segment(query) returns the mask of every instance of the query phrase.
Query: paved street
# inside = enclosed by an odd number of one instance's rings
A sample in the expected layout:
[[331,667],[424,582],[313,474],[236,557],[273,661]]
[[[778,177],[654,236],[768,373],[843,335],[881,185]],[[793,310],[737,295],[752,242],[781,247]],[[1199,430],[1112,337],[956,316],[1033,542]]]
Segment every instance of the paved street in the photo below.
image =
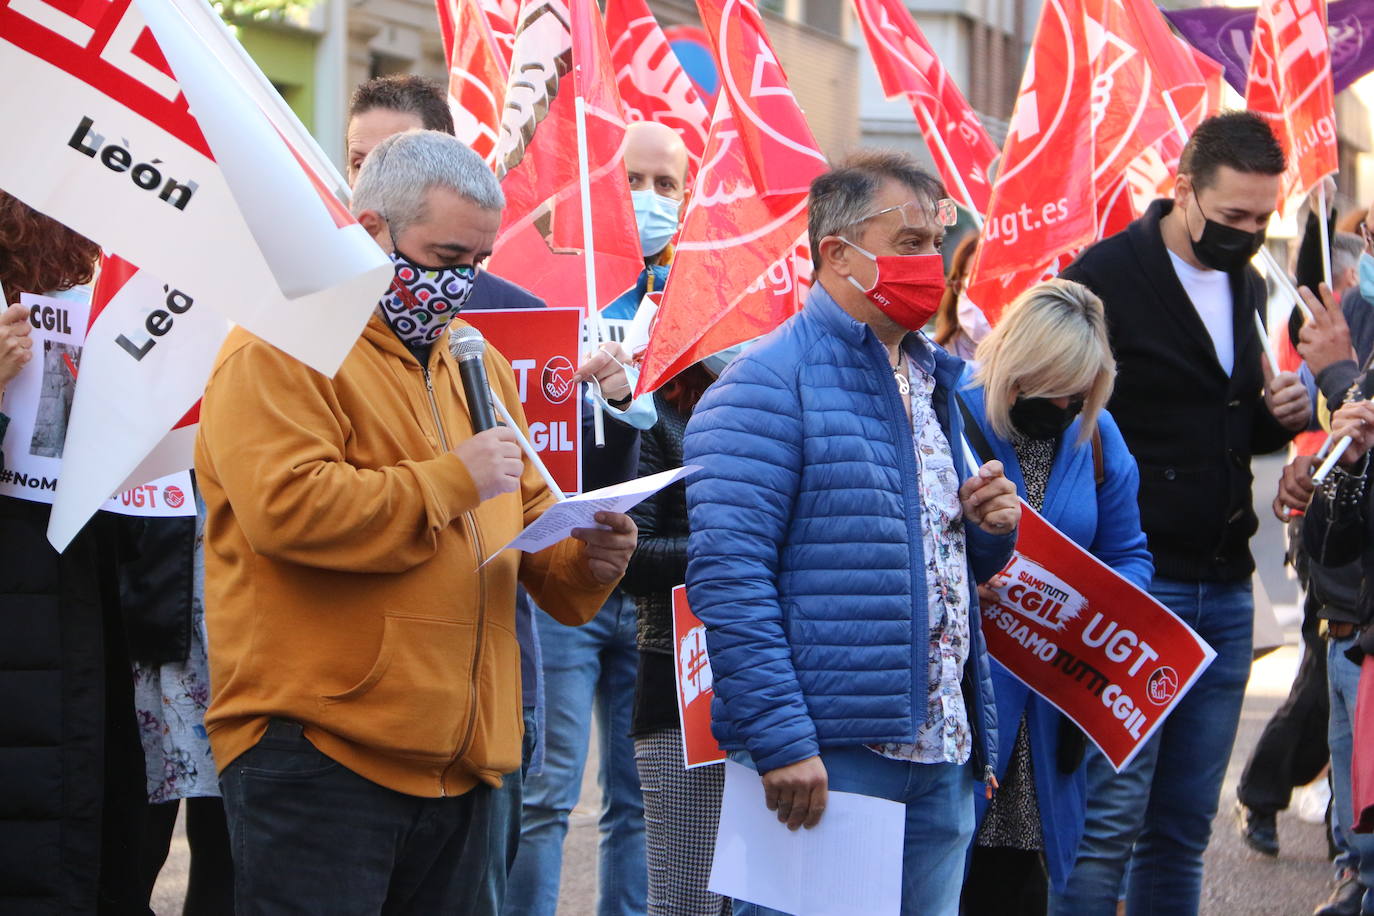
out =
[[[1290,811],[1280,815],[1281,856],[1273,860],[1247,850],[1236,833],[1232,809],[1236,784],[1247,757],[1266,721],[1286,694],[1298,661],[1295,584],[1286,579],[1282,564],[1282,530],[1267,509],[1280,465],[1274,458],[1256,462],[1258,503],[1261,507],[1261,531],[1254,542],[1264,584],[1285,625],[1289,644],[1257,662],[1253,669],[1238,738],[1206,862],[1205,886],[1202,910],[1204,916],[1299,916],[1310,913],[1315,904],[1325,898],[1330,888],[1323,827],[1301,821]],[[565,854],[563,889],[558,916],[588,916],[595,912],[597,790],[590,772],[584,784],[583,801],[573,816]],[[179,913],[180,894],[184,892],[187,854],[184,836],[179,828],[171,859],[158,885],[153,905],[159,916]]]

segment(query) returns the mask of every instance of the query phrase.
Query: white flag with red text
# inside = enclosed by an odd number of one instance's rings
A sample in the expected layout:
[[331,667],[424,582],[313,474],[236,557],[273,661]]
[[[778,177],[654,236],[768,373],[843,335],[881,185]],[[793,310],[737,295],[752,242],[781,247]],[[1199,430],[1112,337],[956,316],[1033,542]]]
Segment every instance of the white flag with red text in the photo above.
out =
[[[0,120],[23,139],[0,144],[0,187],[154,275],[324,373],[335,372],[394,273],[390,262],[327,186],[332,176],[321,176],[314,152],[290,141],[262,101],[264,78],[247,61],[204,0],[123,0],[75,5],[34,0],[0,0],[0,68],[12,89],[0,95]],[[168,312],[131,341],[178,347],[182,322]]]
[[[204,0],[122,0],[74,7],[35,0],[0,0],[0,71],[27,91],[0,95],[0,122],[23,126],[23,142],[0,144],[0,187],[143,269],[94,316],[83,354],[84,370],[76,391],[48,537],[60,550],[111,492],[190,464],[186,433],[173,430],[199,397],[228,323],[234,321],[324,373],[336,372],[393,274],[393,266],[340,201],[343,180]],[[159,446],[179,440],[180,448],[169,452]]]

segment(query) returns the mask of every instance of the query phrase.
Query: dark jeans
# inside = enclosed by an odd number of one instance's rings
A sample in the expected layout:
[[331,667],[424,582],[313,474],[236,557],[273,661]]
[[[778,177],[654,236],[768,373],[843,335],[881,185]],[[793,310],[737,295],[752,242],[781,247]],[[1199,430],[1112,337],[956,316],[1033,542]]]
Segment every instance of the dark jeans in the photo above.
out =
[[506,854],[513,835],[493,836],[493,824],[517,825],[517,813],[498,809],[518,802],[518,793],[496,792],[484,784],[456,798],[423,798],[399,793],[364,779],[313,748],[296,723],[273,720],[261,742],[232,762],[220,776],[234,857],[236,902],[240,914],[323,913],[339,916],[352,914],[435,913],[495,916],[501,912],[506,883]]
[[1328,760],[1327,735],[1329,708],[1326,668],[1326,644],[1318,634],[1318,621],[1313,614],[1313,598],[1307,597],[1302,632],[1304,650],[1298,671],[1287,699],[1269,720],[1247,763],[1237,790],[1239,801],[1256,812],[1273,813],[1287,808],[1294,788],[1309,783],[1318,776]]

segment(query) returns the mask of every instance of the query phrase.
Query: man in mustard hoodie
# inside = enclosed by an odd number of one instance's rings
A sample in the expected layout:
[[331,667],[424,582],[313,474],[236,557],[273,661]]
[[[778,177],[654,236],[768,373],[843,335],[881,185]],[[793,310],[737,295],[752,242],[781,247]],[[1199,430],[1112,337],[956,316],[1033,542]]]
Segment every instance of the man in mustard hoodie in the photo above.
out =
[[[514,600],[517,579],[560,622],[577,625],[591,619],[619,580],[635,544],[634,524],[623,514],[598,514],[601,525],[533,555],[509,551],[480,564],[555,501],[537,472],[522,460],[514,432],[503,427],[474,434],[445,331],[470,292],[478,263],[489,254],[505,204],[498,182],[476,154],[452,137],[426,130],[388,137],[367,159],[355,185],[354,213],[396,264],[395,280],[333,380],[236,328],[219,355],[203,403],[195,461],[207,508],[206,595],[213,699],[206,719],[224,793],[235,859],[237,904],[241,913],[485,913],[498,911],[484,889],[506,862],[492,851],[493,788],[520,764],[522,717]],[[493,390],[524,427],[515,377],[506,359],[488,348],[485,363]]]

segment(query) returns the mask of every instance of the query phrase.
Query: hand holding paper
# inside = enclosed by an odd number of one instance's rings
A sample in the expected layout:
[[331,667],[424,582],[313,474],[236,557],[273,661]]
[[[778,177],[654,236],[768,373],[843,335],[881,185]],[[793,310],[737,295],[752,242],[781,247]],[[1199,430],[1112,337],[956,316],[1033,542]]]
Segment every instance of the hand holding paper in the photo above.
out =
[[[500,550],[517,549],[533,553],[544,549],[574,534],[574,529],[592,529],[598,526],[597,514],[602,512],[623,513],[674,482],[695,472],[699,467],[694,464],[570,497],[550,507],[545,513]],[[498,550],[486,562],[498,555]]]
[[571,536],[586,543],[585,556],[590,572],[600,583],[609,584],[616,581],[624,574],[637,543],[637,527],[630,517],[622,513],[602,511],[595,514],[594,520],[603,527],[573,529]]

